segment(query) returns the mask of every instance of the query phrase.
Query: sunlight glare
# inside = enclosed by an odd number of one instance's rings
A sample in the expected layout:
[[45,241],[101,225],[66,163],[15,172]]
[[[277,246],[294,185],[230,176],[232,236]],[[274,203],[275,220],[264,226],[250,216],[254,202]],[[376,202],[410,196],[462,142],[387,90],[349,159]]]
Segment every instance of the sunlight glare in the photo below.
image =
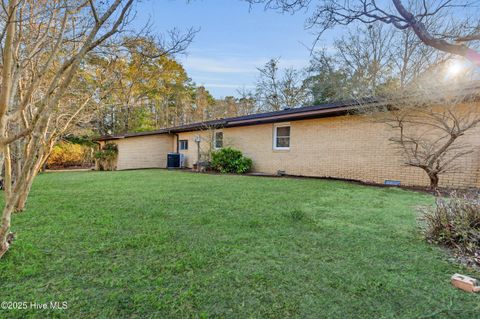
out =
[[449,65],[448,70],[448,74],[451,76],[456,76],[460,74],[464,69],[464,65],[459,60],[455,60]]

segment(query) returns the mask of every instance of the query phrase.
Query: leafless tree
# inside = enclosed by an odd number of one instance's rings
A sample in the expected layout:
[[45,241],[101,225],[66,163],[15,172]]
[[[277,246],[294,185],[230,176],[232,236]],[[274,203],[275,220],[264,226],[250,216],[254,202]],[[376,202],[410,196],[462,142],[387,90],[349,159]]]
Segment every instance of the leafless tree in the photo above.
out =
[[[418,47],[418,39],[415,43],[411,37],[404,37],[403,34],[376,22],[368,27],[360,26],[350,30],[345,34],[334,41],[333,46],[328,50],[324,49],[314,52],[310,64],[306,70],[308,77],[304,80],[303,87],[307,88],[313,103],[322,103],[334,100],[357,98],[367,96],[381,95],[383,91],[388,91],[393,88],[404,87],[410,83],[429,66],[439,61],[431,57],[431,50],[425,50],[425,46]],[[418,62],[410,61],[418,58]]]
[[454,171],[459,169],[459,160],[474,151],[474,146],[467,142],[464,136],[470,131],[478,127],[480,122],[480,106],[478,102],[479,87],[458,84],[447,89],[443,87],[440,93],[438,87],[427,87],[405,90],[391,94],[382,109],[375,109],[374,119],[378,122],[386,124],[391,130],[390,140],[404,160],[405,165],[422,169],[428,175],[430,182],[430,188],[434,189],[438,187],[440,176],[445,173]]
[[293,108],[302,106],[306,103],[308,95],[305,85],[303,82],[302,72],[293,68],[286,68],[284,72],[281,84],[281,92],[283,104],[285,108]]
[[78,80],[78,73],[84,70],[85,58],[94,51],[111,44],[120,32],[125,31],[134,0],[90,0],[86,1],[68,0],[4,0],[0,9],[0,55],[1,59],[0,72],[0,147],[4,169],[4,205],[0,228],[0,257],[7,251],[13,237],[10,233],[11,216],[14,211],[21,211],[24,207],[31,186],[35,177],[56,139],[72,125],[77,122],[78,115],[94,102],[98,102],[99,97],[92,94],[75,93],[72,89],[72,83]]
[[271,59],[262,68],[258,68],[260,75],[256,87],[256,93],[257,101],[261,104],[261,108],[266,111],[277,111],[286,108],[292,108],[301,106],[307,101],[307,91],[302,79],[300,71],[290,68],[284,70],[283,74],[280,73],[279,66],[279,59]]
[[278,65],[279,59],[271,59],[261,68],[257,68],[260,73],[259,79],[257,83],[257,95],[259,102],[263,104],[263,108],[269,110],[277,111],[282,108],[281,95],[280,81],[278,71]]
[[[437,50],[432,47],[424,45],[422,41],[418,38],[412,30],[408,29],[408,30],[394,32],[395,39],[392,40],[390,49],[394,68],[394,75],[398,82],[399,87],[404,88],[411,84],[416,82],[423,75],[429,70],[443,64],[450,59],[451,55],[445,53]],[[433,24],[439,22],[433,19],[431,22]]]
[[334,41],[333,46],[330,50],[321,50],[314,52],[310,65],[307,70],[309,75],[306,81],[314,101],[328,101],[332,99],[347,99],[379,95],[397,88],[404,88],[413,84],[428,70],[442,64],[449,57],[432,48],[422,45],[420,40],[409,31],[399,32],[378,22],[367,27],[362,26],[349,30],[345,35]]
[[[3,152],[4,164],[4,190],[5,202],[0,230],[0,257],[9,247],[9,241],[12,237],[9,233],[12,211],[22,208],[34,178],[40,167],[47,152],[46,137],[52,116],[68,89],[84,58],[87,54],[111,37],[121,29],[132,6],[133,0],[104,2],[99,4],[94,1],[79,2],[75,1],[30,1],[10,0],[0,14],[1,43],[2,51],[0,109],[0,145]],[[11,149],[14,144],[18,151],[16,158],[12,154]]]
[[[313,13],[306,23],[309,28],[318,28],[319,36],[325,31],[339,25],[348,25],[354,23],[370,24],[380,22],[391,25],[400,30],[410,30],[426,45],[444,52],[464,57],[477,65],[480,65],[480,54],[475,45],[480,39],[480,27],[478,2],[471,0],[426,0],[422,1],[406,0],[390,0],[386,1],[370,0],[347,0],[343,1],[329,0],[246,0],[251,3],[263,3],[267,9],[272,9],[291,12],[307,8],[311,9]],[[429,21],[441,15],[447,17],[442,26],[432,26]]]
[[393,76],[393,53],[391,49],[394,33],[378,24],[363,29],[358,28],[344,36],[334,42],[334,46],[336,50],[336,59],[343,69],[349,78],[350,92],[355,95],[375,95],[378,87],[387,83]]

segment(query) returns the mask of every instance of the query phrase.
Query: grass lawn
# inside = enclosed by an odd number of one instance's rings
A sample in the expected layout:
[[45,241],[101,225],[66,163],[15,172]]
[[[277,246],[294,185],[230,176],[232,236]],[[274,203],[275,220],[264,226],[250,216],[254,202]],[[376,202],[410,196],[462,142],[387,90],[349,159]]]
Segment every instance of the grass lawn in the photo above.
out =
[[141,171],[48,173],[38,177],[33,187],[26,212],[13,217],[14,230],[19,235],[13,247],[0,262],[0,301],[51,302],[68,302],[68,310],[0,310],[0,317],[139,318],[231,317],[252,318],[420,318],[479,318],[480,296],[456,290],[448,283],[452,273],[466,270],[448,263],[440,249],[424,243],[416,227],[415,206],[433,202],[430,196],[393,188],[377,188],[324,180],[205,175],[159,170]]

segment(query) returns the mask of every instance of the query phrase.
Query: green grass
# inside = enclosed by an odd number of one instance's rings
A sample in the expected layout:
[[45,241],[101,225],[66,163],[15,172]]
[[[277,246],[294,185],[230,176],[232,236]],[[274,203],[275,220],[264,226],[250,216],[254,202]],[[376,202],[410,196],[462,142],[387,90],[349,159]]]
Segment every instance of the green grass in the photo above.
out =
[[246,318],[479,318],[480,297],[451,288],[449,278],[453,273],[466,270],[448,263],[441,249],[425,244],[417,230],[415,206],[433,202],[430,196],[393,188],[375,188],[334,181],[207,175],[157,170],[142,171],[51,173],[39,175],[33,187],[26,212],[14,216],[13,229],[19,235],[12,248],[0,262],[0,301],[51,302],[68,302],[68,310],[0,310],[0,317],[137,318],[233,317]]

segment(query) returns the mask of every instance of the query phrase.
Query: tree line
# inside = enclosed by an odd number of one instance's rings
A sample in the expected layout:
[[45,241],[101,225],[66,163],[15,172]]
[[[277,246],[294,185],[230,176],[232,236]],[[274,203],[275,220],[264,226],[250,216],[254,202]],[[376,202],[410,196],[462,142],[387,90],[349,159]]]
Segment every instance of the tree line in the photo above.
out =
[[[313,51],[308,65],[303,69],[283,68],[281,58],[273,58],[258,68],[258,77],[254,90],[238,90],[236,96],[214,98],[205,87],[196,85],[183,67],[174,57],[167,55],[156,56],[144,53],[149,50],[158,51],[155,43],[146,38],[124,39],[123,44],[107,57],[91,56],[88,62],[94,74],[90,75],[98,86],[97,112],[91,125],[95,133],[100,135],[151,130],[216,119],[338,101],[385,95],[396,90],[417,86],[456,80],[448,76],[447,69],[455,58],[448,54],[425,45],[412,31],[401,31],[378,22],[368,26],[358,25],[336,40],[327,48],[318,48]],[[468,79],[464,73],[462,79]]]

